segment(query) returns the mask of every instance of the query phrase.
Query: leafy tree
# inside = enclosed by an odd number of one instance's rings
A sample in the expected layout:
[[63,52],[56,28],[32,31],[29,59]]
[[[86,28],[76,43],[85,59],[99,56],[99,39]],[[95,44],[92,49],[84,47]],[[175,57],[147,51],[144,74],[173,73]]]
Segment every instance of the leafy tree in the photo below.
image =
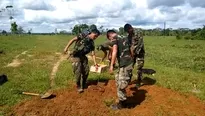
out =
[[75,25],[73,29],[72,28],[72,33],[76,35],[77,35],[82,32],[82,30],[89,28],[90,27],[86,24],[82,24],[78,25]]
[[66,30],[62,30],[58,33],[62,34],[66,34],[68,32]]
[[23,27],[19,26],[17,31],[19,35],[20,34],[23,34],[25,31],[24,32]]
[[78,35],[79,34],[81,30],[80,31],[80,26],[79,25],[75,25],[72,30],[72,33],[76,35]]
[[205,40],[205,24],[200,32],[199,31],[200,39],[201,39]]
[[29,29],[27,33],[28,34],[30,35],[32,31],[32,29]]
[[119,33],[120,35],[124,35],[125,34],[124,29],[125,28],[121,27],[119,29]]
[[90,26],[91,31],[93,29],[97,29],[97,26],[95,24],[93,24],[91,25]]
[[2,32],[3,35],[7,35],[7,33],[4,29]]
[[104,33],[104,27],[101,25],[99,29],[101,33]]
[[11,23],[11,31],[14,35],[15,34],[18,32],[18,24],[17,26],[16,22],[12,22],[14,23]]
[[81,24],[80,27],[80,31],[81,33],[84,29],[88,29],[90,27],[86,24]]

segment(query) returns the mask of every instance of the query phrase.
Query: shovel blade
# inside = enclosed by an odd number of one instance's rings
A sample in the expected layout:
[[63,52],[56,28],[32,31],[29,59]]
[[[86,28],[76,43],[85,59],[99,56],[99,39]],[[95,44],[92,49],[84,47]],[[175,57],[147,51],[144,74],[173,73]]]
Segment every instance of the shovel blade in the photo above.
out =
[[52,93],[50,92],[46,92],[46,93],[41,95],[41,98],[44,99],[48,98],[52,96]]

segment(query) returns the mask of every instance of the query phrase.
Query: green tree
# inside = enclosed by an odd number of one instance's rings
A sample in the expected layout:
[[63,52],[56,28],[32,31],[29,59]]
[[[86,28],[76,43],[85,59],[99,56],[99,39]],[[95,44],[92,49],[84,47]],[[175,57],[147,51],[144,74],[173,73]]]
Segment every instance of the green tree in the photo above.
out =
[[11,32],[14,34],[16,34],[18,30],[18,24],[17,26],[16,22],[12,22],[14,23],[11,23]]
[[66,34],[68,32],[66,30],[62,30],[58,33],[62,34]]
[[84,29],[88,29],[90,27],[86,24],[81,24],[80,27],[80,31],[81,33]]
[[72,33],[76,35],[77,35],[83,31],[83,30],[88,28],[90,27],[86,24],[81,24],[79,25],[75,25],[72,30]]
[[19,26],[17,32],[19,34],[23,34],[25,31],[24,32],[23,27]]
[[91,25],[90,26],[91,31],[93,29],[97,29],[97,26],[95,24],[93,24]]
[[27,33],[28,34],[30,35],[32,31],[32,29],[29,29]]
[[7,35],[7,33],[4,29],[2,32],[3,35]]
[[72,33],[76,35],[78,35],[79,34],[81,30],[80,31],[80,26],[79,25],[75,25],[72,30]]
[[199,30],[199,34],[200,38],[198,39],[202,39],[205,40],[205,24],[201,30],[200,32]]
[[104,27],[101,25],[99,28],[100,31],[103,35],[104,31]]
[[124,29],[125,28],[121,27],[119,29],[119,33],[120,35],[124,35],[125,34]]

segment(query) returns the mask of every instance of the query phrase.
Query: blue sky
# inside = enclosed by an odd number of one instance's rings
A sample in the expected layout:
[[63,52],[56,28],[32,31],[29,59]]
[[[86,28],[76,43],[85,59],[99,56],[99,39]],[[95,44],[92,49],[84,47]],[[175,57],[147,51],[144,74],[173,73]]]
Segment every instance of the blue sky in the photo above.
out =
[[[80,24],[84,23],[89,24],[96,24],[99,28],[101,25],[105,28],[118,28],[126,23],[130,23],[137,27],[148,29],[149,28],[156,28],[158,27],[163,28],[163,22],[166,21],[166,27],[169,28],[195,28],[202,27],[205,22],[205,4],[204,0],[0,0],[0,10],[3,12],[0,12],[0,30],[5,30],[9,31],[10,26],[9,13],[11,11],[14,15],[14,21],[16,21],[18,25],[23,27],[24,30],[27,30],[31,28],[33,32],[54,32],[56,27],[58,31],[65,30],[69,31],[76,24]],[[6,9],[4,8],[9,5],[13,5],[13,9]]]

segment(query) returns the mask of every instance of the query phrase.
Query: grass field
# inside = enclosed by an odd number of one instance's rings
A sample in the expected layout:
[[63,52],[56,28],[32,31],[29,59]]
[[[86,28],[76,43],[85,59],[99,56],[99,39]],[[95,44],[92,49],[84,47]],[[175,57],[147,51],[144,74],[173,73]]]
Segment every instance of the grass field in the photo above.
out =
[[[41,36],[36,35],[34,36],[0,36],[0,50],[4,50],[4,54],[0,54],[0,74],[4,74],[7,75],[9,81],[4,84],[0,88],[0,116],[9,111],[10,107],[24,99],[28,99],[32,97],[19,94],[16,94],[15,90],[19,90],[42,93],[49,89],[49,77],[52,70],[53,65],[59,60],[59,55],[55,54],[57,53],[62,52],[67,42],[73,37],[64,35],[49,36]],[[157,80],[156,84],[160,86],[172,89],[183,93],[184,94],[193,94],[200,98],[203,102],[205,98],[205,45],[204,47],[205,41],[199,40],[190,41],[186,40],[176,40],[175,37],[144,37],[146,53],[145,68],[151,68],[157,71],[156,75],[150,78],[154,78]],[[62,62],[55,78],[55,85],[54,89],[59,89],[69,87],[74,80],[73,76],[70,62],[66,60]],[[104,78],[114,78],[106,73],[101,75],[92,73],[89,75],[89,79],[95,79],[99,77]],[[20,55],[16,58],[22,63],[19,67],[4,67],[13,61],[17,55]],[[96,40],[96,45],[105,41],[105,37],[101,37]],[[101,56],[102,52],[98,52],[97,55]],[[26,54],[21,52],[27,51]]]

